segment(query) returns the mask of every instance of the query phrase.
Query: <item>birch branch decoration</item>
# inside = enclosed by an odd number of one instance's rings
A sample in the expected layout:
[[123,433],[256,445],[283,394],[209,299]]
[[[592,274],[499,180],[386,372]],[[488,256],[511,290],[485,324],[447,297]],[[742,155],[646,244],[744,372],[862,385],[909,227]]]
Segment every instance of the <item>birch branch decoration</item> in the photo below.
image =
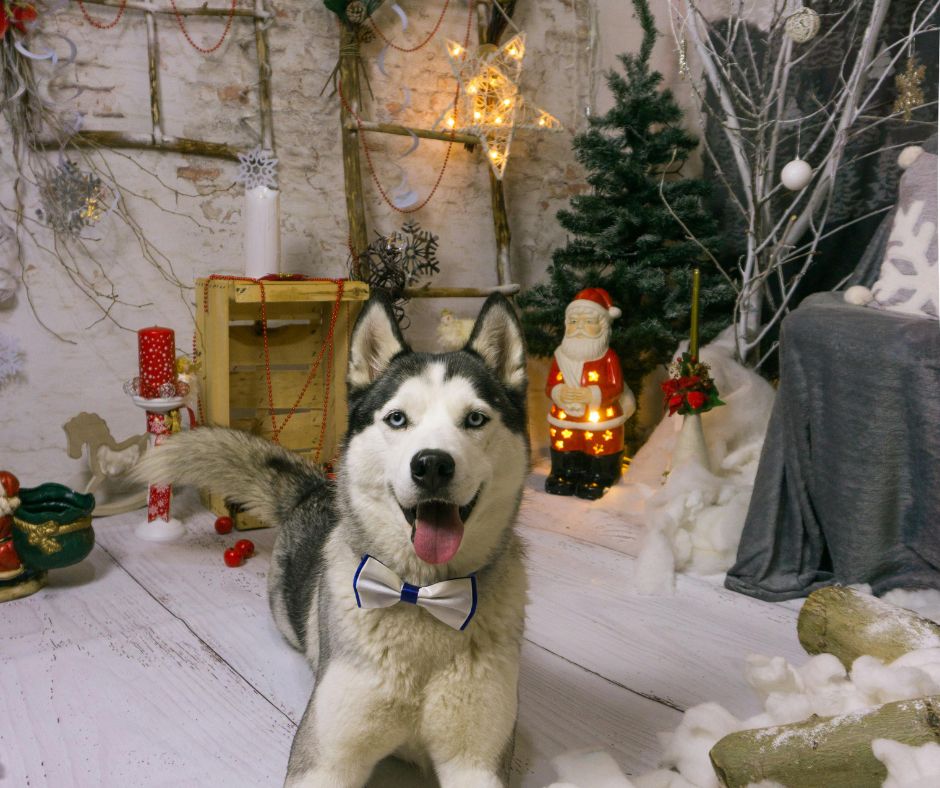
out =
[[[751,6],[732,2],[728,16],[717,21],[707,15],[703,0],[670,0],[671,30],[684,64],[683,71],[702,106],[703,120],[718,129],[719,144],[730,152],[731,166],[722,167],[713,140],[702,134],[704,159],[713,167],[744,230],[741,256],[736,265],[738,281],[734,317],[737,357],[757,367],[773,354],[768,350],[780,322],[800,296],[799,286],[818,258],[820,241],[859,219],[842,217],[838,202],[833,203],[840,175],[850,144],[884,122],[901,118],[905,108],[883,100],[888,75],[901,71],[919,37],[938,31],[937,16],[940,0],[918,0],[908,25],[888,24],[890,0],[875,0],[826,14],[824,3],[814,3],[815,9],[806,9],[799,0],[771,0],[759,28],[755,26]],[[795,89],[810,82],[800,73],[819,61],[821,54],[842,38],[847,41],[837,83],[828,95],[801,95],[799,103],[792,98]],[[925,101],[921,107],[936,106],[936,101]]]

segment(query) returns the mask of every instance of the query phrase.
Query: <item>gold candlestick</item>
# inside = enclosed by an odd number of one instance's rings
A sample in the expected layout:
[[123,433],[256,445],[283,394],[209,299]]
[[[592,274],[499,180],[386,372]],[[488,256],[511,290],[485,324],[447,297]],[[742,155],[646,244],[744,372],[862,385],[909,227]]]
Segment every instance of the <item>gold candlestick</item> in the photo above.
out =
[[693,274],[690,339],[689,351],[693,360],[697,360],[699,340],[699,303],[700,281],[700,268],[694,268]]

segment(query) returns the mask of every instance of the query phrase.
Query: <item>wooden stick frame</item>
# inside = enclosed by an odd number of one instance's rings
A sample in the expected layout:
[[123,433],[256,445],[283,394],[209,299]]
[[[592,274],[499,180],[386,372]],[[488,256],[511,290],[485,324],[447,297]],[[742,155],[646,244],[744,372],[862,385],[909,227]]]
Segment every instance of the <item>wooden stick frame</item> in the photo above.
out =
[[[367,280],[369,273],[359,258],[369,245],[364,203],[361,164],[359,154],[358,135],[360,131],[365,132],[419,137],[438,141],[460,143],[471,149],[479,143],[479,138],[471,134],[444,132],[356,119],[341,102],[340,114],[349,239],[354,260],[353,277]],[[410,298],[481,298],[495,291],[514,295],[520,288],[512,283],[509,252],[511,238],[505,194],[500,181],[488,166],[491,202],[496,243],[496,263],[497,287],[408,288],[404,294]],[[359,60],[358,41],[354,31],[345,25],[340,25],[339,79],[348,102],[356,115],[360,115]],[[491,0],[475,0],[479,44],[487,43],[488,29],[493,7]]]
[[[99,147],[148,150],[238,161],[240,149],[230,144],[169,136],[164,131],[159,70],[160,61],[155,16],[160,15],[173,15],[177,13],[182,17],[228,17],[230,13],[237,19],[247,19],[253,22],[258,63],[259,131],[261,148],[274,152],[275,148],[270,78],[271,74],[267,29],[275,15],[265,7],[265,0],[254,0],[254,9],[215,9],[202,6],[173,9],[170,5],[164,5],[138,0],[126,0],[126,9],[143,13],[146,21],[151,125],[151,133],[134,133],[106,130],[81,131],[65,143],[66,147],[89,148]],[[59,140],[41,139],[35,145],[40,150],[56,150],[63,147]],[[108,7],[121,7],[121,0],[86,0],[86,3]]]

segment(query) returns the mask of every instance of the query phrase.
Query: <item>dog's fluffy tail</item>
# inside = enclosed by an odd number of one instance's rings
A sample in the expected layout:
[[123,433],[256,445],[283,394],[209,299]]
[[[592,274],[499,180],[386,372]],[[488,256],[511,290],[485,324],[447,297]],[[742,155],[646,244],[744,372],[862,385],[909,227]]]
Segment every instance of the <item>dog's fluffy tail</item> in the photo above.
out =
[[149,450],[131,472],[131,476],[138,481],[153,484],[187,484],[210,490],[271,524],[282,522],[299,501],[310,494],[326,490],[326,480],[313,464],[275,444],[244,432],[221,428],[202,427],[195,430],[174,435],[157,448]]

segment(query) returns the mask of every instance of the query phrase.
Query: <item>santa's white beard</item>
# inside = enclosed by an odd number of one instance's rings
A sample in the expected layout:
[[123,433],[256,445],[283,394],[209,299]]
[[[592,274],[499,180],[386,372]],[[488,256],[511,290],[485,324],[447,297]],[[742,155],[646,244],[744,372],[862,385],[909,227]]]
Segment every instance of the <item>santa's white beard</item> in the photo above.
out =
[[609,346],[609,331],[605,331],[598,338],[578,337],[565,337],[559,348],[560,352],[573,361],[583,362],[598,359],[605,354]]

